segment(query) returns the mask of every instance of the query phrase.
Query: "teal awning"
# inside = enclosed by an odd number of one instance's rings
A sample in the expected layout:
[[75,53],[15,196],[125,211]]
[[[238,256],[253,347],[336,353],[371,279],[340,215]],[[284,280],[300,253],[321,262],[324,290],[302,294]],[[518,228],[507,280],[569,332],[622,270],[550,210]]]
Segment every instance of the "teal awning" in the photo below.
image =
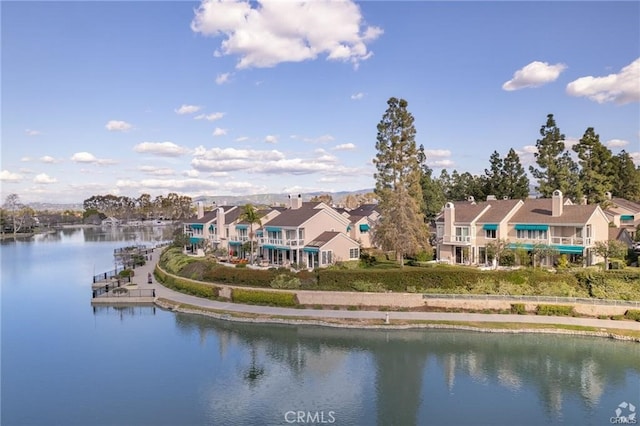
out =
[[231,241],[227,244],[231,245],[238,246],[242,245],[242,242],[238,241]]
[[347,226],[346,231],[349,232],[350,232],[351,228],[351,226]]
[[634,215],[621,215],[621,217],[620,217],[622,221],[633,221],[634,219]]
[[256,230],[256,235],[259,236],[263,236],[263,232],[262,230],[258,230],[257,232]]
[[304,252],[308,252],[315,253],[319,252],[319,248],[315,247],[304,247],[303,250]]
[[361,224],[360,223],[359,228],[361,232],[365,232],[369,230],[369,225],[367,224]]
[[249,225],[239,224],[234,227],[237,229],[248,229]]
[[192,244],[196,244],[203,240],[202,238],[195,237],[191,237],[190,236],[189,241]]
[[215,225],[211,224],[209,227],[209,231],[213,231],[215,229]]
[[583,254],[583,249],[585,249],[581,246],[563,245],[552,245],[551,247],[557,249],[559,253],[570,254]]
[[267,232],[281,232],[282,228],[278,227],[274,227],[266,226],[265,228]]
[[484,230],[496,230],[498,229],[498,225],[496,224],[484,224],[483,227]]
[[516,224],[515,227],[516,230],[538,230],[547,231],[548,229],[548,225],[536,224]]
[[192,224],[189,226],[193,229],[203,229],[203,225],[201,224]]

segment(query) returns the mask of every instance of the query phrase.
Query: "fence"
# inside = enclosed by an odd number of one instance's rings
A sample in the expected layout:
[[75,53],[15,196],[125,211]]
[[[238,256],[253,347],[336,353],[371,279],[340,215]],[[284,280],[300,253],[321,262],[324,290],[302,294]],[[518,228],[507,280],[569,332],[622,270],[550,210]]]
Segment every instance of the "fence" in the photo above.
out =
[[449,299],[472,300],[505,300],[517,302],[531,302],[576,303],[596,305],[619,306],[623,306],[640,307],[640,301],[611,300],[607,299],[584,298],[566,297],[544,296],[507,295],[480,295],[458,294],[439,294],[422,294],[423,299]]
[[107,286],[98,288],[93,290],[92,298],[103,297],[127,298],[150,297],[155,297],[155,289],[129,289],[122,287],[111,287]]
[[118,276],[118,274],[126,268],[122,267],[117,267],[116,269],[103,273],[96,275],[93,276],[93,282],[94,284],[99,282],[108,280],[112,278],[118,278],[118,280],[127,280],[124,282],[130,282],[130,278],[129,276],[123,277]]

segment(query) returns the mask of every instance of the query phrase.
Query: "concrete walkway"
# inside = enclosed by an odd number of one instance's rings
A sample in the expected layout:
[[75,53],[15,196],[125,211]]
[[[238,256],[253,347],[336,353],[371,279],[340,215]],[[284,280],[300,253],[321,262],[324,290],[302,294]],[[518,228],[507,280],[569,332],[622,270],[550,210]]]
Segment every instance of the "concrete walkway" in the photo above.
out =
[[153,277],[153,284],[147,284],[147,274],[153,271],[160,255],[162,249],[155,249],[152,255],[152,259],[143,266],[136,269],[133,281],[141,288],[154,288],[156,292],[156,297],[170,300],[174,302],[212,309],[268,316],[301,317],[321,319],[354,319],[358,320],[371,319],[384,320],[388,313],[390,320],[421,321],[498,322],[532,324],[555,324],[585,326],[600,328],[635,330],[640,331],[640,322],[605,320],[590,318],[540,316],[534,315],[491,314],[469,313],[423,312],[372,311],[362,310],[355,311],[339,310],[295,309],[253,305],[247,305],[209,300],[174,291],[161,285]]

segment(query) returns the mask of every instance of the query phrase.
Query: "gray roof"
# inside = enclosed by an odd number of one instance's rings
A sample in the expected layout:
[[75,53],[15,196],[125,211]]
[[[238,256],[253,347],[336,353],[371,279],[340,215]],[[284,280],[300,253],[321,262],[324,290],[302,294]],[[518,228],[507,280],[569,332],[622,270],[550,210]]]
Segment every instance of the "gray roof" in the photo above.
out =
[[563,205],[563,213],[559,216],[552,216],[552,199],[548,198],[544,199],[526,199],[523,205],[508,222],[514,223],[550,224],[557,223],[564,223],[577,224],[586,223],[596,210],[599,205]]
[[319,204],[317,203],[303,203],[302,207],[295,209],[288,209],[283,211],[277,216],[268,222],[262,224],[264,226],[298,227],[314,216],[323,210],[313,208]]
[[326,231],[317,236],[314,240],[306,244],[305,246],[314,247],[320,247],[327,243],[337,236],[341,234],[340,232],[330,231]]

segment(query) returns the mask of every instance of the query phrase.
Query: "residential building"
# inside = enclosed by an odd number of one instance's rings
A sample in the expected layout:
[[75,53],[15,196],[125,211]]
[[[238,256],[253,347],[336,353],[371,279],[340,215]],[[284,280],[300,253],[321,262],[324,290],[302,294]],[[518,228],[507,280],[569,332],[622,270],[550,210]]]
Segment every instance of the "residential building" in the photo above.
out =
[[445,205],[443,213],[436,222],[438,235],[437,259],[459,264],[485,264],[489,259],[487,248],[491,243],[503,239],[508,242],[508,247],[512,249],[520,248],[532,253],[538,246],[550,246],[559,254],[566,254],[574,261],[582,260],[587,266],[598,261],[592,250],[596,241],[606,241],[609,237],[609,227],[606,215],[598,205],[573,205],[570,200],[565,200],[560,191],[554,191],[552,198],[546,199],[504,200],[491,200],[476,202],[471,199],[466,202],[450,202]]
[[612,197],[611,193],[607,192],[608,204],[604,211],[610,222],[617,228],[625,228],[633,239],[640,223],[640,203],[638,203],[617,197]]

